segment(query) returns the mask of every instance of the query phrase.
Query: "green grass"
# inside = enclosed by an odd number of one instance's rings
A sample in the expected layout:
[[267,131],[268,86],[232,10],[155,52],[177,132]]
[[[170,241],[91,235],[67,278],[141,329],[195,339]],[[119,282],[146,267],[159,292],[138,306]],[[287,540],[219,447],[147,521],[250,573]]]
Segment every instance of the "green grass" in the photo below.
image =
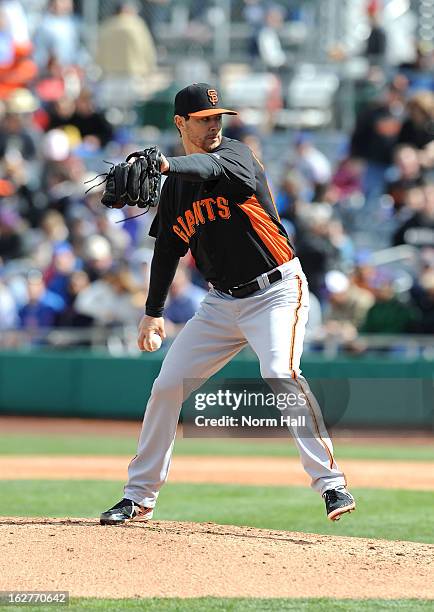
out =
[[0,435],[0,455],[121,455],[134,455],[137,442],[137,437],[82,436],[74,435],[44,435],[46,436],[28,434],[18,435]]
[[[134,456],[137,442],[137,437],[119,437],[63,435],[38,436],[34,435],[14,435],[0,435],[0,455],[62,454],[67,455],[121,455]],[[175,455],[232,456],[250,456],[295,457],[297,452],[292,440],[265,441],[257,440],[223,439],[178,439],[175,448]],[[338,459],[407,460],[412,461],[434,461],[434,445],[411,445],[403,439],[396,438],[394,445],[374,444],[349,444],[343,439],[335,439],[336,455]]]
[[385,610],[395,610],[403,612],[420,610],[424,611],[433,610],[434,602],[430,600],[402,599],[398,600],[380,600],[376,599],[360,600],[341,600],[328,598],[290,599],[277,598],[273,599],[237,598],[194,598],[183,599],[177,598],[127,599],[111,600],[107,599],[82,598],[72,599],[69,606],[16,606],[0,607],[0,609],[18,612],[77,612],[93,610],[105,612],[118,612],[134,610],[149,612],[284,612],[289,611],[300,612],[360,612],[379,612]]
[[[207,485],[169,483],[162,490],[154,517],[158,519],[205,522],[251,526],[260,528],[396,540],[405,540],[434,543],[434,492],[370,489],[353,491],[357,499],[358,509],[354,514],[344,516],[337,524],[326,520],[323,502],[316,493],[304,487],[259,487],[231,485]],[[2,516],[95,517],[122,497],[122,483],[107,481],[5,481],[1,482],[3,500],[7,498],[7,504],[1,505]]]

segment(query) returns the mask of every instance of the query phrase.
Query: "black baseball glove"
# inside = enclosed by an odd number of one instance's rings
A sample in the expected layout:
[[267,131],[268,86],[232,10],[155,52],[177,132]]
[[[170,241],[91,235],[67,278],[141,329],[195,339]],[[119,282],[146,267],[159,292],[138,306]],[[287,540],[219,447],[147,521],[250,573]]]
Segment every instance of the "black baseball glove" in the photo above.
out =
[[[105,189],[101,200],[102,204],[110,208],[122,208],[126,205],[135,206],[147,210],[158,205],[161,185],[161,153],[155,146],[144,150],[131,153],[124,162],[112,166],[105,178]],[[133,157],[134,161],[128,163]]]

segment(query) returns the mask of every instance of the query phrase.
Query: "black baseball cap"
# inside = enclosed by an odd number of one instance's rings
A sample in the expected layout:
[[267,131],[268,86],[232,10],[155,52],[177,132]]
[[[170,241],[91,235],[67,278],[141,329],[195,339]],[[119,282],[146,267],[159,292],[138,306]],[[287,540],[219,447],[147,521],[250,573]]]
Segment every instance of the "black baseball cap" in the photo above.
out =
[[221,107],[221,98],[217,89],[206,83],[195,83],[186,87],[177,93],[175,97],[174,114],[182,116],[204,117],[221,114],[237,115],[237,112]]

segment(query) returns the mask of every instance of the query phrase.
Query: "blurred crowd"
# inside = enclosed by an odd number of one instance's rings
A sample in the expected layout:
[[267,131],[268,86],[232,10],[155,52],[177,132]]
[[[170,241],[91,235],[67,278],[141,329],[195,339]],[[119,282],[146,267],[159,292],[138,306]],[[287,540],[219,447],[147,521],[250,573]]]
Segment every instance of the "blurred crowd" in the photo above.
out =
[[[84,43],[84,27],[71,0],[50,0],[32,24],[20,0],[0,0],[0,333],[11,342],[20,342],[10,330],[26,330],[30,335],[50,329],[114,329],[120,326],[137,326],[146,298],[153,244],[148,232],[153,213],[139,216],[133,208],[109,211],[100,206],[101,188],[94,176],[105,171],[104,158],[115,162],[146,145],[137,126],[117,121],[116,110],[103,105],[115,92],[124,101],[138,96],[158,71],[160,49],[155,33],[168,16],[169,2],[155,2],[152,21],[145,22],[134,2],[120,2],[100,25],[92,51]],[[361,90],[352,133],[341,133],[339,143],[325,151],[320,131],[290,130],[276,152],[274,131],[249,121],[247,113],[227,121],[224,133],[247,143],[272,171],[269,177],[281,221],[292,239],[310,283],[311,310],[307,339],[313,349],[327,338],[335,338],[346,350],[363,351],[362,334],[434,334],[434,80],[426,78],[427,66],[432,66],[432,51],[420,49],[413,64],[384,68],[386,39],[377,10],[370,2],[371,32],[365,51],[372,61],[367,77],[357,85]],[[269,69],[278,73],[287,60],[277,34],[283,21],[300,19],[300,14],[266,2],[245,0],[241,18],[252,28],[249,49],[253,62],[267,60]],[[173,336],[196,311],[208,288],[187,255],[182,261],[171,288],[165,314],[169,336]],[[164,144],[167,154],[181,154],[175,132]],[[200,23],[202,3],[191,3],[191,23]],[[346,50],[332,49],[332,61],[341,61]]]
[[300,133],[293,141],[293,150],[277,189],[276,202],[282,220],[293,240],[309,281],[311,291],[321,304],[323,331],[350,344],[360,332],[375,334],[434,334],[434,96],[432,91],[412,91],[405,76],[399,74],[385,86],[381,95],[369,102],[359,111],[353,132],[344,144],[334,164],[316,147],[311,134]]

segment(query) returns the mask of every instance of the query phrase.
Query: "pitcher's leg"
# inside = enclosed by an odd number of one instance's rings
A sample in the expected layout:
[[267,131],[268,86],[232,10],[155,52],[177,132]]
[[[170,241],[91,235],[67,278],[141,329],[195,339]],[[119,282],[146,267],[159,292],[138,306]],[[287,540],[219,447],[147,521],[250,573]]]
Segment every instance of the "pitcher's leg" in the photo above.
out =
[[301,397],[303,405],[298,407],[297,413],[305,415],[305,426],[290,428],[301,457],[302,465],[311,478],[311,486],[321,494],[326,490],[338,486],[345,486],[345,477],[333,458],[333,446],[326,429],[320,408],[306,381],[301,375],[300,364],[304,335],[308,314],[308,290],[304,275],[301,270],[298,274],[271,287],[258,299],[254,296],[243,308],[240,327],[250,345],[259,357],[262,377],[267,380],[275,393],[295,394],[295,397]]
[[158,493],[168,474],[180,410],[183,402],[194,389],[220,369],[235,355],[242,349],[245,343],[231,316],[230,307],[216,319],[214,310],[218,307],[218,299],[206,298],[207,303],[203,304],[198,314],[186,324],[173,343],[164,359],[160,373],[154,383],[146,409],[136,455],[129,465],[128,480],[124,490],[124,497],[130,499],[143,506],[150,508],[155,506]]
[[326,428],[320,407],[306,380],[301,375],[293,379],[297,390],[306,401],[305,423],[302,427],[295,426],[292,431],[293,436],[299,452],[303,467],[311,478],[311,487],[322,495],[326,490],[335,488],[339,486],[346,486],[345,476],[335,461],[333,445]]

